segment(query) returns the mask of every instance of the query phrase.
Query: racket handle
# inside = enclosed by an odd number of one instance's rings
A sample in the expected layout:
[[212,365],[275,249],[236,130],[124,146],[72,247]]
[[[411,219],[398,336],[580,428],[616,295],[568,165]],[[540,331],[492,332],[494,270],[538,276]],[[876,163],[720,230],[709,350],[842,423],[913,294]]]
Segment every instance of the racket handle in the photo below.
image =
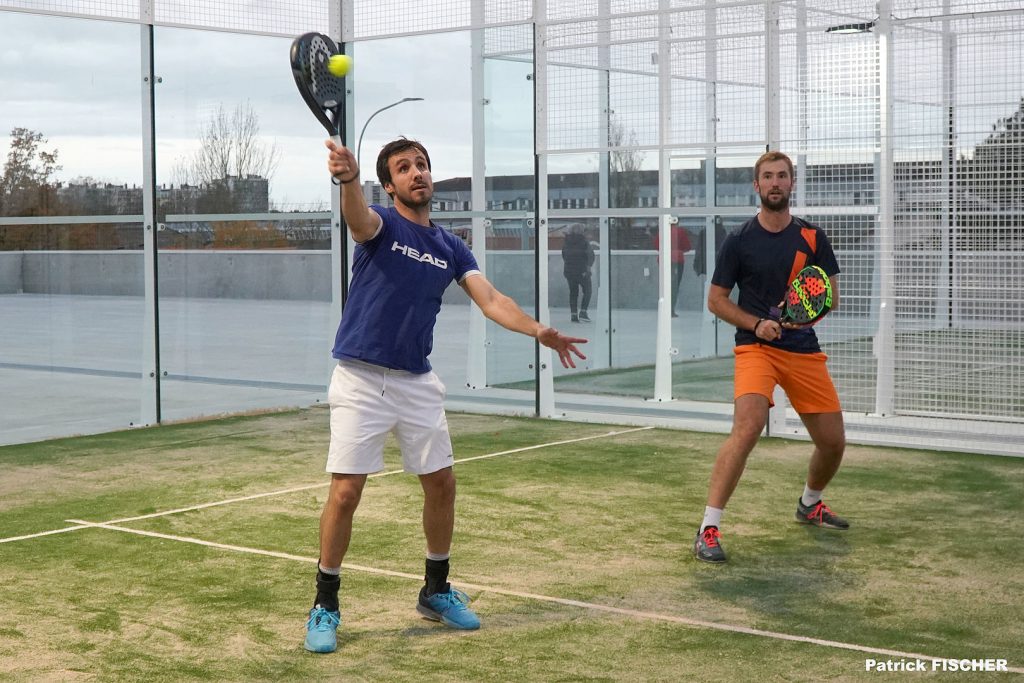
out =
[[344,143],[340,135],[332,135],[330,139],[338,145],[343,146],[344,146]]

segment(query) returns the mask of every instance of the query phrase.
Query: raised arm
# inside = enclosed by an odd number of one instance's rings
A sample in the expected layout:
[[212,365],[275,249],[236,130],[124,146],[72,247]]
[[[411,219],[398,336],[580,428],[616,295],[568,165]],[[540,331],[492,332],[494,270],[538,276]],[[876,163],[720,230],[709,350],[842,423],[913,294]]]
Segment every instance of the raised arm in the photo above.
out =
[[501,293],[481,274],[468,276],[460,284],[474,302],[481,309],[485,316],[509,330],[536,338],[543,345],[556,351],[563,366],[576,368],[572,353],[582,360],[587,357],[576,348],[576,343],[587,343],[586,339],[565,336],[555,328],[542,325],[523,311],[511,298]]
[[341,183],[341,210],[350,233],[356,242],[365,242],[375,235],[381,224],[381,217],[369,207],[363,194],[359,178],[360,170],[354,155],[351,150],[336,143],[328,138],[324,143],[329,150],[328,168],[335,183]]

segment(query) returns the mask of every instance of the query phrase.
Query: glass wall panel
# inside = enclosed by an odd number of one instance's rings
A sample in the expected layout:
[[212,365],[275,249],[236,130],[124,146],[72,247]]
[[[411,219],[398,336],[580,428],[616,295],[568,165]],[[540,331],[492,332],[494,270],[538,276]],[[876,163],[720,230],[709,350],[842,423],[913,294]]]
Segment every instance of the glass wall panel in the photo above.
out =
[[[531,316],[535,314],[535,252],[536,234],[533,218],[499,219],[495,218],[488,229],[486,262],[487,276],[498,290],[514,299],[519,306]],[[530,338],[507,330],[487,319],[485,337],[487,385],[528,390],[532,392],[534,384],[535,345]]]
[[658,219],[652,216],[613,218],[609,220],[610,258],[611,356],[612,368],[618,370],[629,369],[633,372],[617,373],[617,393],[648,397],[653,395],[653,365],[655,361],[658,301],[659,297],[657,249],[655,243]]
[[[484,59],[484,93],[483,124],[485,171],[486,248],[486,275],[499,290],[510,296],[530,315],[537,315],[535,250],[537,232],[535,222],[536,196],[534,168],[534,110],[532,36],[517,31],[516,50],[508,57],[489,57]],[[511,332],[488,320],[486,324],[486,385],[522,389],[524,400],[533,400],[535,369],[535,342],[522,335]],[[553,256],[556,252],[553,223],[549,228],[549,247]],[[494,44],[492,32],[488,31],[489,44]]]
[[140,99],[140,29],[135,25],[0,11],[0,94],[0,157],[6,160],[0,173],[0,443],[16,443],[66,435],[120,429],[139,424],[142,418],[143,307],[141,106]]
[[[554,367],[556,393],[592,393],[599,390],[610,363],[610,343],[609,266],[607,230],[607,219],[594,216],[602,203],[601,164],[606,162],[608,154],[556,154],[548,158],[549,210],[549,297],[552,325],[568,334],[588,339],[580,348],[588,358],[576,360],[577,368],[563,368],[557,361]],[[575,307],[571,304],[575,288]],[[607,189],[603,194],[607,204]]]
[[601,219],[594,217],[560,218],[557,233],[551,236],[549,262],[549,297],[552,325],[568,334],[589,339],[581,348],[588,359],[576,360],[577,369],[563,368],[559,362],[555,367],[556,387],[568,387],[571,379],[575,390],[580,390],[580,382],[586,383],[597,379],[592,374],[580,375],[586,371],[610,367],[608,355],[610,322],[606,244],[601,239]]
[[[329,181],[325,169],[324,132],[299,96],[286,63],[290,43],[287,39],[160,27],[155,32],[155,68],[159,78],[156,97],[159,247],[159,318],[162,418],[175,419],[264,407],[307,405],[323,398],[328,377],[333,336],[329,215]],[[238,55],[247,55],[244,72],[239,70]]]
[[[749,217],[709,215],[697,217],[681,217],[679,225],[687,231],[693,250],[692,268],[684,270],[680,295],[679,319],[673,319],[673,342],[678,352],[673,361],[673,397],[678,399],[732,403],[734,327],[712,315],[706,308],[707,292],[714,269],[714,261],[727,234],[744,223]],[[707,252],[713,244],[714,250],[709,265]]]

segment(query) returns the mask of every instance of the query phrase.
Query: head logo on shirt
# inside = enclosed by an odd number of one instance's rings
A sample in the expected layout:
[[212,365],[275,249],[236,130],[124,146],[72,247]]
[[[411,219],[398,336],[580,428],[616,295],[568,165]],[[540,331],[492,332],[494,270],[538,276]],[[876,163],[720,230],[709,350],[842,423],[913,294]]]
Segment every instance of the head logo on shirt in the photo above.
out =
[[433,257],[431,254],[427,253],[420,254],[417,249],[407,246],[401,245],[396,241],[394,241],[391,250],[400,252],[412,259],[422,263],[428,263],[442,269],[447,269],[448,266],[447,261]]

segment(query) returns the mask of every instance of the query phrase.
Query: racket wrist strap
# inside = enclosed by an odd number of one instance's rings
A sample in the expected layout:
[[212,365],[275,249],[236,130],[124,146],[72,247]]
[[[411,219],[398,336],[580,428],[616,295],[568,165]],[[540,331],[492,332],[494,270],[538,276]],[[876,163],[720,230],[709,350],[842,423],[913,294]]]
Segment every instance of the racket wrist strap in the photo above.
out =
[[756,336],[758,328],[759,328],[760,324],[761,324],[767,320],[767,319],[762,317],[758,319],[758,320],[755,324],[752,329],[752,331],[755,335]]
[[343,180],[337,176],[331,176],[331,180],[332,184],[338,186],[351,183],[357,180],[359,176],[358,177],[358,173],[348,180]]

